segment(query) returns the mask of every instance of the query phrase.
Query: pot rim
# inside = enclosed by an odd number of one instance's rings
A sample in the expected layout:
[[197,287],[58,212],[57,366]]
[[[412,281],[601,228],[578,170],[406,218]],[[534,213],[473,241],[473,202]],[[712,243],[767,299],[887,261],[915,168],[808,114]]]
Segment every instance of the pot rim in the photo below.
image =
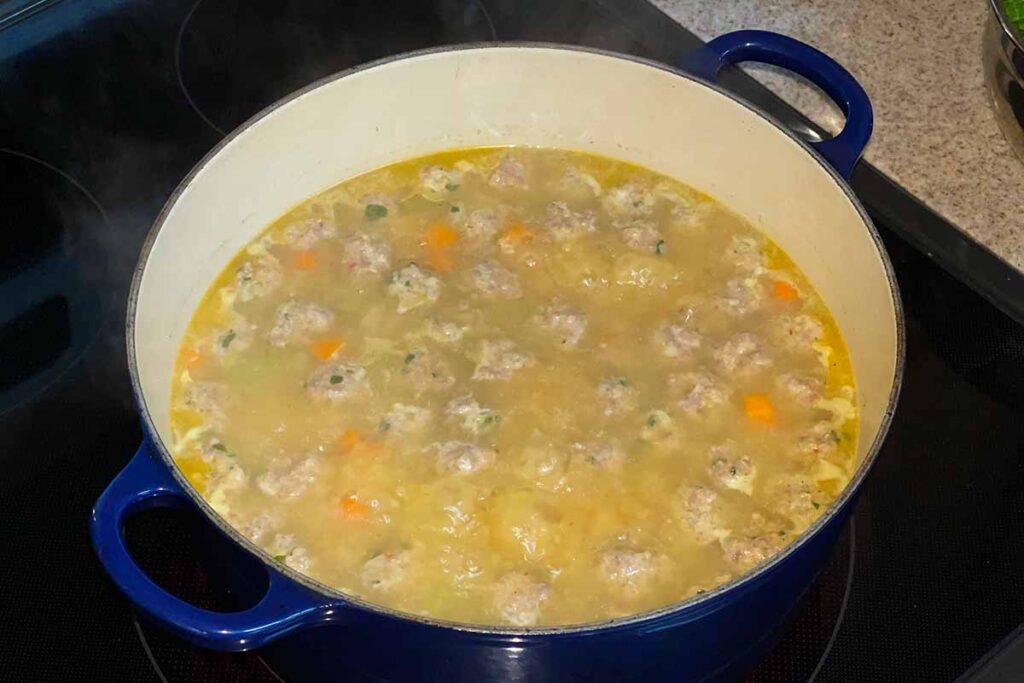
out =
[[[147,234],[136,265],[127,302],[126,345],[132,389],[146,434],[181,488],[206,517],[234,542],[244,547],[265,565],[268,571],[282,573],[293,581],[344,606],[368,611],[378,615],[471,634],[517,637],[520,641],[535,636],[586,635],[640,625],[654,626],[658,622],[677,618],[684,613],[714,610],[718,598],[745,590],[798,552],[851,502],[873,465],[889,430],[902,385],[905,361],[905,324],[901,299],[891,262],[873,222],[845,179],[808,143],[772,116],[714,83],[662,62],[593,47],[534,41],[495,41],[457,44],[407,52],[366,63],[321,78],[266,106],[227,134],[199,160],[171,193]],[[320,87],[352,75],[396,62],[444,53],[483,50],[502,50],[521,49],[582,53],[623,60],[663,71],[699,84],[751,111],[803,148],[833,180],[860,216],[882,262],[892,298],[896,327],[896,354],[891,390],[878,429],[864,458],[840,495],[816,521],[788,546],[769,560],[708,591],[656,609],[614,619],[557,626],[518,628],[476,624],[429,618],[389,608],[337,590],[273,560],[268,553],[240,533],[213,509],[184,476],[157,432],[142,390],[134,339],[136,311],[142,279],[152,248],[172,208],[206,165],[228,145],[257,122],[294,100]]]

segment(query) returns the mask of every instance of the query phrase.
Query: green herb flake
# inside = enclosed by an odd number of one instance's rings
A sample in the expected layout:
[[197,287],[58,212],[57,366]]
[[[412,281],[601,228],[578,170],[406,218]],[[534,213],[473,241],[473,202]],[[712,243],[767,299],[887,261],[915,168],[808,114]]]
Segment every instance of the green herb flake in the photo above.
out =
[[214,449],[223,452],[227,452],[228,449],[221,443],[215,443],[210,446]]
[[627,387],[629,386],[629,382],[624,378],[619,378],[618,380],[618,384],[623,387]]
[[414,353],[411,352],[406,355],[404,359],[404,363],[407,365],[411,363],[416,359],[417,355],[418,354]]
[[836,443],[839,443],[841,440],[841,436],[835,430],[831,430],[829,434],[830,438]]
[[459,189],[459,184],[450,181],[445,184],[445,189],[449,191],[453,192]]
[[812,501],[812,505],[815,509],[819,509],[821,507],[820,503],[816,502],[817,501]]
[[657,255],[663,255],[666,249],[666,245],[664,240],[659,240],[655,246],[654,250]]
[[779,530],[778,533],[779,537],[784,537],[786,534],[787,533],[783,530]]
[[364,210],[365,218],[369,221],[375,221],[383,218],[388,215],[388,210],[386,206],[375,204],[367,204]]
[[286,555],[274,555],[273,558],[276,561],[280,563],[284,563],[286,559]]
[[392,425],[388,420],[385,419],[380,421],[379,427],[379,431],[384,432],[388,431]]
[[461,210],[460,206],[452,205],[450,208],[450,212],[453,213],[459,213]]
[[646,422],[647,426],[652,427],[656,427],[658,420],[656,415],[653,414],[648,417]]
[[731,466],[729,470],[730,475],[734,477],[737,475],[737,470],[735,466]]
[[220,338],[220,344],[222,348],[227,349],[232,342],[237,336],[236,332],[234,330],[230,330]]
[[330,384],[334,385],[342,383],[344,380],[344,376],[336,374],[331,376],[329,380]]

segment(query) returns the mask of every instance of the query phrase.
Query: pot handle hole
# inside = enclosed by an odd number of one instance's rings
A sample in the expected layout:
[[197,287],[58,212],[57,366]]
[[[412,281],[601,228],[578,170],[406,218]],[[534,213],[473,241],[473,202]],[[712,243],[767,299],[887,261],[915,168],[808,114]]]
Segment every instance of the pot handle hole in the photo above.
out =
[[288,633],[336,618],[337,606],[325,597],[274,571],[268,571],[268,588],[258,603],[246,610],[235,612],[215,612],[197,607],[170,594],[150,579],[133,559],[125,543],[123,531],[125,520],[137,511],[158,507],[193,507],[192,503],[148,441],[144,441],[134,457],[110,484],[97,501],[90,522],[92,540],[99,559],[112,579],[135,605],[164,628],[178,636],[203,647],[223,651],[241,651],[260,647]]
[[743,30],[719,36],[686,58],[681,67],[696,76],[713,82],[724,67],[743,62],[753,61],[779,66],[806,78],[819,87],[836,102],[846,117],[845,126],[839,134],[828,140],[811,143],[818,153],[844,177],[848,178],[870,139],[873,126],[873,109],[865,90],[849,72],[833,59],[811,46],[789,37],[767,31]]

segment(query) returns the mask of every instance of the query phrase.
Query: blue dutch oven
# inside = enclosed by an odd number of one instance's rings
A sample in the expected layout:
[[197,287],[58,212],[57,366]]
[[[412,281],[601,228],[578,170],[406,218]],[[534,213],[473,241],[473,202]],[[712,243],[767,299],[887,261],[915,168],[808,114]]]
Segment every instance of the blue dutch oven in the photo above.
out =
[[[765,32],[743,31],[716,38],[678,69],[627,56],[566,46],[501,44],[428,51],[386,60],[328,78],[273,105],[239,128],[201,161],[171,197],[149,235],[136,272],[129,303],[127,333],[133,386],[148,438],[97,502],[90,525],[96,552],[117,586],[149,618],[180,638],[221,652],[259,649],[289,681],[360,677],[389,680],[512,680],[621,679],[730,680],[740,676],[768,650],[793,607],[824,565],[885,436],[898,393],[903,363],[902,313],[891,268],[871,222],[845,182],[870,137],[873,113],[866,94],[849,73],[824,54],[795,40]],[[861,428],[857,470],[845,491],[809,530],[772,560],[716,589],[660,610],[605,622],[566,627],[503,628],[444,622],[402,613],[347,596],[284,567],[229,527],[187,482],[170,456],[169,392],[175,354],[191,314],[207,286],[231,257],[268,223],[297,202],[353,175],[402,159],[445,148],[504,144],[544,145],[593,151],[640,163],[706,191],[749,218],[792,255],[816,285],[844,331],[857,378]],[[232,587],[254,605],[238,612],[213,612],[191,605],[161,589],[140,569],[125,546],[124,521],[140,509],[166,506],[197,509],[220,539],[252,555],[247,562],[227,562]],[[844,130],[833,139],[811,145],[712,84],[722,67],[744,60],[780,65],[809,79],[835,99],[848,117]]]

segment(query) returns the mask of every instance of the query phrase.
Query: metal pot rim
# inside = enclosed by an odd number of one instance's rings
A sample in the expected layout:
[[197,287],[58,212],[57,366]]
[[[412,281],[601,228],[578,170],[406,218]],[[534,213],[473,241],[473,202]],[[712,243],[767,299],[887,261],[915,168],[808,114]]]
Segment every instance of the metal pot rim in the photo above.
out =
[[[354,67],[322,78],[286,96],[262,109],[229,133],[201,158],[170,195],[147,234],[135,269],[127,302],[126,345],[132,389],[147,437],[152,441],[164,464],[187,495],[224,534],[256,556],[270,572],[282,573],[292,580],[347,607],[360,609],[383,616],[461,632],[526,639],[541,636],[587,635],[641,625],[655,629],[660,622],[675,620],[685,612],[695,616],[702,612],[715,611],[719,597],[743,592],[799,551],[852,501],[874,463],[889,430],[901,389],[905,363],[905,323],[900,295],[893,268],[878,232],[866,211],[844,178],[808,143],[772,116],[714,83],[662,62],[593,47],[531,41],[500,41],[452,45],[402,53]],[[702,85],[754,113],[804,149],[834,181],[858,213],[883,265],[894,308],[896,335],[896,354],[892,385],[878,429],[864,458],[840,495],[819,518],[792,543],[769,560],[706,592],[656,609],[616,619],[559,626],[523,628],[493,626],[433,619],[396,610],[346,594],[276,562],[262,549],[241,534],[215,511],[181,473],[169,450],[158,435],[141,386],[134,337],[136,311],[142,279],[151,250],[173,206],[206,165],[239,135],[286,104],[318,88],[351,75],[395,62],[443,53],[476,50],[507,50],[511,48],[584,53],[623,60],[663,71]]]

